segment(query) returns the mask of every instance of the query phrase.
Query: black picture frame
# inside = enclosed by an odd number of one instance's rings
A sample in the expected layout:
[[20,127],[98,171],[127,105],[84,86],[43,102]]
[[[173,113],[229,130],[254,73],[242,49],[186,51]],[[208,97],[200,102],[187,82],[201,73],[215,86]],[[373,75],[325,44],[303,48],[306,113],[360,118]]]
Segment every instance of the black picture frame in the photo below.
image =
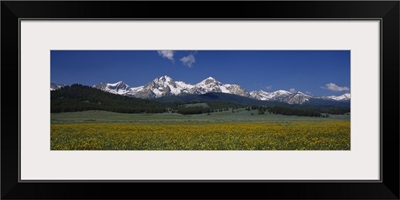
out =
[[[399,199],[399,63],[399,15],[400,3],[396,1],[354,1],[350,2],[342,1],[284,1],[280,2],[270,1],[255,1],[251,2],[231,1],[222,1],[216,2],[206,1],[198,2],[180,1],[170,2],[162,1],[158,2],[150,1],[146,2],[132,1],[61,1],[57,2],[47,1],[1,1],[1,133],[1,199],[8,199],[193,199],[215,198],[234,199],[387,199]],[[101,183],[93,182],[19,182],[19,125],[20,101],[18,73],[19,63],[19,22],[21,18],[28,19],[149,19],[155,18],[186,19],[330,19],[346,20],[351,19],[381,19],[381,81],[381,129],[382,133],[381,142],[382,147],[381,166],[382,181],[374,182],[363,181],[351,182],[288,182],[284,181],[266,182],[195,181],[175,182],[105,182]],[[155,191],[150,193],[146,191]]]

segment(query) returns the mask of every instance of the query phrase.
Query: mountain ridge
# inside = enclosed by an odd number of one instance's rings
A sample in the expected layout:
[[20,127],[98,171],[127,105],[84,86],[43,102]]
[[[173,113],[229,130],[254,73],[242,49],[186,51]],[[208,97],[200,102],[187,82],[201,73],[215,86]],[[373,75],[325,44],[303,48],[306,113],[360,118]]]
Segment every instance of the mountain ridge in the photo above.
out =
[[291,92],[284,90],[277,90],[273,92],[268,92],[261,90],[249,92],[237,84],[225,84],[218,81],[211,76],[195,84],[189,84],[182,81],[175,81],[170,77],[166,75],[154,79],[143,86],[131,87],[121,80],[115,83],[101,83],[91,86],[94,88],[111,93],[120,95],[145,99],[154,99],[166,96],[177,96],[193,94],[200,95],[210,93],[220,93],[231,94],[263,101],[273,101],[282,102],[290,104],[302,104],[308,102],[312,99],[316,99],[332,101],[350,101],[350,93],[346,93],[338,96],[312,96],[299,91],[295,92]]
[[[239,85],[235,84],[224,84],[211,77],[209,77],[195,84],[189,84],[182,81],[174,81],[170,76],[165,75],[154,79],[148,83],[143,86],[135,87],[130,87],[122,81],[115,83],[110,83],[104,84],[102,83],[93,85],[92,87],[116,94],[131,96],[147,99],[158,98],[164,96],[191,94],[204,94],[212,92],[217,92],[233,94],[241,96],[249,96],[249,93]],[[114,88],[114,85],[119,84],[124,84],[124,88]]]
[[51,82],[50,85],[50,90],[53,91],[61,88],[65,86],[64,84],[57,84],[53,82]]

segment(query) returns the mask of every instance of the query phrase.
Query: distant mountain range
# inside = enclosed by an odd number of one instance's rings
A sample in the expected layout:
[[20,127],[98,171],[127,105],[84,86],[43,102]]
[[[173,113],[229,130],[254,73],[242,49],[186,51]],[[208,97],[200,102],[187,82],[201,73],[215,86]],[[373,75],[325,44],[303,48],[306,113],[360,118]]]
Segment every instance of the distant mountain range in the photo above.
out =
[[238,85],[232,84],[223,84],[211,77],[208,78],[194,85],[190,84],[180,81],[175,81],[171,78],[167,76],[164,76],[157,78],[147,84],[143,86],[135,87],[130,87],[122,81],[115,83],[102,83],[91,86],[111,93],[129,96],[133,96],[139,98],[150,99],[174,95],[176,96],[188,94],[204,94],[212,92],[226,93],[231,94],[242,96],[249,96],[249,93]]
[[[345,102],[350,100],[350,94],[348,93],[338,96],[322,96],[320,97],[308,95],[301,92],[291,92],[283,90],[279,90],[272,92],[267,92],[262,90],[256,91],[248,92],[238,84],[224,84],[211,77],[209,77],[196,84],[190,84],[180,81],[174,81],[170,76],[162,76],[157,78],[143,86],[135,87],[131,87],[122,81],[115,83],[101,83],[91,86],[94,88],[111,93],[120,95],[145,99],[154,99],[162,97],[176,96],[178,97],[186,95],[201,95],[211,93],[222,93],[240,96],[257,100],[280,102],[291,104],[302,104],[308,102],[334,101]],[[51,83],[50,89],[53,90],[63,87],[65,85]]]

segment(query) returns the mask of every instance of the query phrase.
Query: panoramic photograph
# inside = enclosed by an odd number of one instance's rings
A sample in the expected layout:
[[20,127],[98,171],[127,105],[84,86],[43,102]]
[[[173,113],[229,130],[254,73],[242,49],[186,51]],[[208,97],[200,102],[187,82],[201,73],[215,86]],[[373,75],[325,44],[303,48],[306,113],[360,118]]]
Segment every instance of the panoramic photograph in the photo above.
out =
[[51,150],[350,150],[350,115],[351,90],[350,85],[350,51],[345,50],[107,50],[51,50],[50,78],[51,108]]

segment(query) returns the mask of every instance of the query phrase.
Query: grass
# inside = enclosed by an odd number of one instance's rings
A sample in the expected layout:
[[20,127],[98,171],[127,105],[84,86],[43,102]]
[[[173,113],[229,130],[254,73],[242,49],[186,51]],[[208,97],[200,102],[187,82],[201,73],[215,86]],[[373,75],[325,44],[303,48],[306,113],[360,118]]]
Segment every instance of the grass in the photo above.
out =
[[[299,120],[297,121],[270,121],[204,122],[200,121],[192,122],[167,122],[163,121],[149,122],[91,123],[79,123],[51,124],[51,150],[350,150],[350,122],[337,120],[327,121],[309,121]],[[110,119],[126,119],[120,115],[107,116]],[[79,115],[80,119],[84,119],[84,115]],[[101,112],[97,113],[101,116]]]
[[328,118],[314,117],[305,117],[278,115],[268,113],[260,114],[256,111],[247,111],[243,109],[238,109],[232,112],[232,110],[198,115],[183,115],[175,113],[147,114],[125,114],[102,111],[93,111],[62,113],[51,113],[51,150],[350,150],[350,115],[332,115]]
[[292,116],[278,115],[267,113],[259,115],[257,111],[247,111],[244,109],[237,109],[233,114],[232,111],[213,112],[209,115],[205,114],[195,115],[183,115],[175,113],[147,114],[127,114],[102,111],[69,112],[67,113],[51,113],[51,123],[79,123],[120,122],[246,122],[279,121],[344,121],[349,121],[351,116],[345,115],[332,115],[328,118],[314,117],[306,117]]

